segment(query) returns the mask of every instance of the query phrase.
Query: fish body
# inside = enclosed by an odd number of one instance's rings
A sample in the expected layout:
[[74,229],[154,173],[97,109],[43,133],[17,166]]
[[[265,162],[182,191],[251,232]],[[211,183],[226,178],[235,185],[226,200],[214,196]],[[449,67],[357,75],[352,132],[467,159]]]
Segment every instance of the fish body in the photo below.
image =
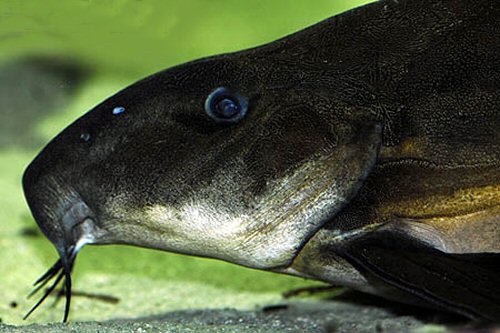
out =
[[490,0],[393,1],[385,0],[352,10],[269,44],[248,50],[202,59],[162,71],[136,83],[99,104],[55,137],[28,167],[23,178],[24,191],[35,220],[60,253],[61,258],[41,280],[40,284],[59,274],[55,285],[66,276],[67,316],[71,289],[70,271],[79,249],[86,244],[125,244],[221,259],[245,266],[311,278],[417,304],[448,310],[473,318],[500,321],[500,83],[500,4]]

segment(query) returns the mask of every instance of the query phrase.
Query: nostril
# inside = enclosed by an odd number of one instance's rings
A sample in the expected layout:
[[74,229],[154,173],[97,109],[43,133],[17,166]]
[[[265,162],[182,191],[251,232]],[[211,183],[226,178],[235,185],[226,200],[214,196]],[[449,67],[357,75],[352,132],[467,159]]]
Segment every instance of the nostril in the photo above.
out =
[[82,133],[80,136],[80,140],[83,142],[89,142],[91,140],[91,136],[90,133]]

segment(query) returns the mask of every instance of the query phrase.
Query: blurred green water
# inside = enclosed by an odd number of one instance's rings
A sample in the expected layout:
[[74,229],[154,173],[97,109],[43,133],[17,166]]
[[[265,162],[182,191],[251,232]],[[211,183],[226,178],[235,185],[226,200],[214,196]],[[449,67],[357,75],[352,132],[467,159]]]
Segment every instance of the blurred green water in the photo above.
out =
[[0,41],[2,49],[0,60],[32,53],[59,54],[88,63],[99,71],[109,71],[127,76],[139,76],[191,59],[216,53],[232,51],[266,42],[298,30],[320,20],[369,1],[365,0],[293,0],[176,0],[158,1],[122,0],[98,1],[85,0],[61,1],[57,0],[35,1],[3,0],[0,4]]
[[[0,250],[1,257],[0,292],[0,318],[5,323],[20,324],[22,316],[33,302],[24,299],[30,288],[30,283],[56,260],[55,250],[37,231],[23,199],[20,181],[23,170],[42,145],[73,120],[101,100],[137,79],[169,66],[203,56],[232,51],[268,42],[347,9],[368,2],[364,0],[293,0],[203,0],[133,1],[129,0],[97,1],[29,1],[1,0],[0,8],[0,122],[10,124],[0,128]],[[231,307],[247,308],[280,301],[280,292],[311,283],[304,280],[245,269],[220,262],[120,246],[85,248],[80,255],[75,272],[75,290],[110,295],[120,298],[119,304],[111,304],[87,297],[75,297],[71,320],[101,320],[113,317],[150,315],[180,308]],[[27,322],[57,321],[62,317],[62,304],[58,304],[55,309],[45,306]],[[65,75],[76,68],[83,76]],[[69,63],[68,67],[53,69],[54,64]]]

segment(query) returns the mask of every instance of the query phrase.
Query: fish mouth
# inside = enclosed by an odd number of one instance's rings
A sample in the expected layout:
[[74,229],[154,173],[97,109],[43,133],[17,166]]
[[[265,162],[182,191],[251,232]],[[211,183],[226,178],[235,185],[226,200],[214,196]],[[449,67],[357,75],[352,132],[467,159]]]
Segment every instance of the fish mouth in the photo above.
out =
[[37,302],[26,314],[23,318],[25,320],[51,295],[64,278],[63,288],[58,291],[56,301],[65,296],[66,301],[63,322],[67,322],[69,316],[72,292],[72,271],[78,253],[84,245],[95,242],[95,217],[91,209],[82,200],[78,200],[66,210],[62,217],[58,222],[62,230],[62,234],[58,233],[57,240],[51,239],[59,253],[60,258],[55,263],[52,267],[47,270],[33,285],[35,289],[28,295],[28,299],[41,291],[49,282],[53,280],[53,282],[44,292],[42,296]]

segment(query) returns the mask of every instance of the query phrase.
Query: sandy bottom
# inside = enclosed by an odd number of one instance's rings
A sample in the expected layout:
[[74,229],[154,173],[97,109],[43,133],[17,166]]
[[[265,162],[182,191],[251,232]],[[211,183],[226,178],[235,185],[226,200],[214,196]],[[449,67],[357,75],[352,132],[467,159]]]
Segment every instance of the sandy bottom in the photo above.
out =
[[46,324],[34,324],[27,326],[0,326],[0,332],[135,332],[197,332],[204,333],[215,332],[219,333],[230,332],[271,332],[275,333],[286,332],[337,333],[344,332],[348,333],[367,332],[396,332],[400,333],[409,332],[425,333],[436,332],[467,332],[465,324],[457,319],[449,316],[428,311],[421,311],[392,304],[383,306],[377,305],[363,299],[355,301],[347,299],[340,301],[310,301],[288,302],[266,307],[253,311],[241,311],[230,309],[173,311],[165,314],[134,319],[120,319],[100,322],[96,321]]

